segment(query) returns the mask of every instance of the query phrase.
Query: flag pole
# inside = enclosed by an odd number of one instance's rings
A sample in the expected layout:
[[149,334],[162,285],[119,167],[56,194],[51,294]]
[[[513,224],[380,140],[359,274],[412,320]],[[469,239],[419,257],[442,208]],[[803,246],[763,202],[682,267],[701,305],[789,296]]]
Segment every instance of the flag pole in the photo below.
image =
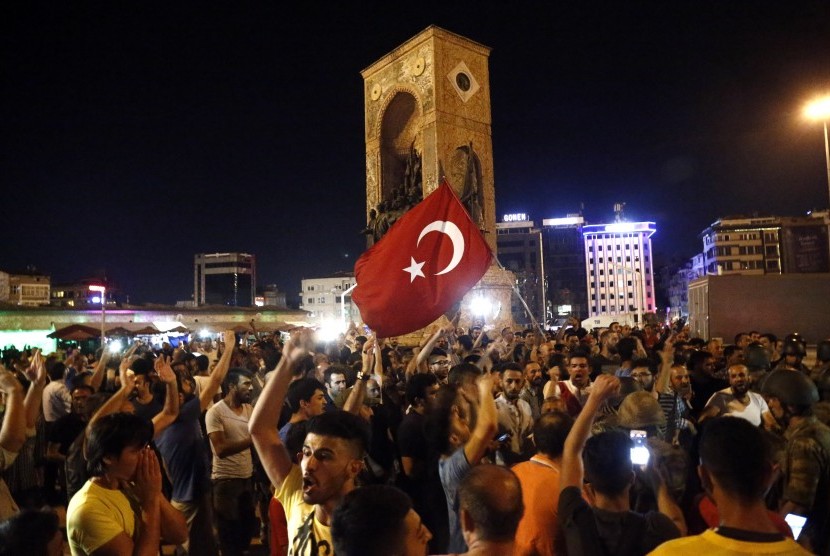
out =
[[[545,333],[544,329],[538,321],[534,316],[528,305],[525,300],[520,293],[517,285],[513,282],[512,287],[513,291],[521,302],[524,308],[527,312],[531,319],[533,325],[537,328],[539,332],[544,339]],[[498,265],[501,270],[508,271],[503,265],[498,258],[497,254],[493,253],[493,258]]]

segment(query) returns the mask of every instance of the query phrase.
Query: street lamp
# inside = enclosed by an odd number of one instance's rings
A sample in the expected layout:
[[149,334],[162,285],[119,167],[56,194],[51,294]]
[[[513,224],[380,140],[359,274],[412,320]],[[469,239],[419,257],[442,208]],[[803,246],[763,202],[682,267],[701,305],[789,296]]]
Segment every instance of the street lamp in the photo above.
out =
[[[637,310],[637,324],[641,329],[643,325],[643,309],[642,307],[645,297],[643,293],[642,281],[642,276],[638,267],[629,267],[613,263],[609,263],[608,266],[622,274],[624,279],[630,271],[633,274],[634,300]],[[624,298],[627,304],[627,298]],[[625,289],[627,294],[627,288],[623,288]],[[618,310],[616,314],[620,314]]]
[[807,105],[804,112],[806,117],[812,120],[823,122],[826,165],[828,184],[828,207],[830,207],[830,142],[828,142],[828,119],[830,119],[830,95],[816,100]]
[[106,287],[98,285],[89,285],[88,290],[100,293],[101,311],[101,347],[104,348],[105,336],[105,316],[106,294]]

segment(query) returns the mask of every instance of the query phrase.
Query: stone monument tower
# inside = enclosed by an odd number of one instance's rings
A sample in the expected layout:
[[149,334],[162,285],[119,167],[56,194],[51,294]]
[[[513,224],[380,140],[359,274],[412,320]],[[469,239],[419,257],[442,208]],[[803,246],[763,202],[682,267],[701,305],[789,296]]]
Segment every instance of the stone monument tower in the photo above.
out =
[[[495,205],[488,60],[490,48],[435,26],[430,26],[361,72],[364,82],[366,165],[367,225],[365,232],[369,244],[380,238],[396,219],[438,186],[442,177],[447,179],[481,230],[492,251],[496,253]],[[462,303],[462,325],[467,324],[488,305],[493,309],[483,318],[488,324],[501,326],[512,324],[510,297],[515,277],[494,264]]]

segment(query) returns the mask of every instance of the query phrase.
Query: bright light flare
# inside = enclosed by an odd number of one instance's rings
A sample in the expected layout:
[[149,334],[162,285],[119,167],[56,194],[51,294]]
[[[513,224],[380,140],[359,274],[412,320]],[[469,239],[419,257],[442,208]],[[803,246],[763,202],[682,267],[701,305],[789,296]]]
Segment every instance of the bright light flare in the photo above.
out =
[[477,316],[484,317],[488,316],[492,313],[493,309],[493,305],[490,300],[482,296],[480,296],[473,299],[470,306],[470,309],[473,314]]
[[123,347],[123,345],[122,341],[118,340],[114,340],[109,344],[108,349],[111,353],[116,353],[121,351]]
[[204,339],[210,337],[211,332],[207,329],[203,329],[199,332],[199,336]]
[[830,96],[826,96],[815,100],[811,102],[805,107],[804,114],[807,118],[814,120],[823,121],[830,119]]
[[337,319],[323,319],[318,329],[317,334],[319,339],[325,342],[330,342],[336,340],[340,333],[344,332],[345,326],[341,320]]
[[101,301],[101,297],[99,296],[93,296],[90,300],[94,303],[100,303]]

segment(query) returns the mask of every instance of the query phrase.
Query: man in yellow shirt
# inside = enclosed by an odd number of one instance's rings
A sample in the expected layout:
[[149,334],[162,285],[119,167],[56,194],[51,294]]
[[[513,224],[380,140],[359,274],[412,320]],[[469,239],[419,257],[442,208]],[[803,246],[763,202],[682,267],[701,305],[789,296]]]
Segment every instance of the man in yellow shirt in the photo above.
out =
[[87,442],[87,468],[91,478],[73,497],[67,509],[67,530],[72,556],[95,554],[99,556],[131,554],[138,555],[156,555],[162,538],[172,543],[181,543],[187,539],[187,526],[183,515],[172,507],[161,493],[161,469],[155,453],[147,445],[153,434],[152,422],[131,414],[117,413],[103,416],[90,426]]
[[[281,502],[286,513],[290,556],[332,555],[331,519],[335,508],[346,494],[355,489],[355,479],[363,467],[363,458],[369,443],[369,425],[357,415],[339,410],[327,412],[308,421],[300,465],[296,465],[278,434],[277,421],[295,368],[308,351],[310,337],[302,336],[285,345],[282,358],[275,371],[264,387],[249,423],[252,440],[265,470],[276,489],[275,497]],[[359,380],[356,389],[365,390],[365,383]]]
[[721,525],[699,535],[667,541],[650,553],[655,556],[678,554],[736,555],[747,554],[773,554],[780,556],[810,554],[793,540],[782,535],[770,519],[764,501],[764,496],[774,476],[769,449],[759,429],[743,419],[735,417],[720,417],[707,421],[700,443],[700,463],[698,471],[703,487],[716,503]]

